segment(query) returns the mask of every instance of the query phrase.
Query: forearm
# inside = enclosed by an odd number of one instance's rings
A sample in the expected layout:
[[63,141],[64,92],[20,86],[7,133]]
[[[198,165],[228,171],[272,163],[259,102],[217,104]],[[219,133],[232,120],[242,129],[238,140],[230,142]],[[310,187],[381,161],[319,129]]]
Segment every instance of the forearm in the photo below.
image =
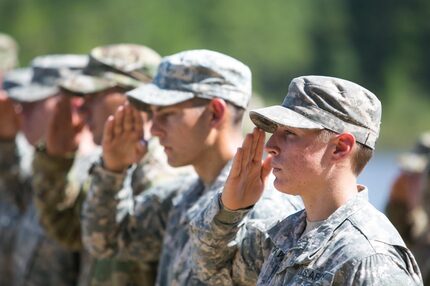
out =
[[216,195],[210,205],[192,221],[190,229],[190,236],[193,248],[192,253],[192,260],[195,268],[195,272],[201,281],[210,285],[233,285],[232,267],[235,254],[238,248],[236,240],[240,225],[249,210],[230,211],[224,208],[221,203],[218,195]]
[[83,199],[85,195],[78,182],[70,182],[67,178],[74,160],[73,158],[64,158],[51,156],[41,151],[37,151],[33,163],[34,177],[32,182],[34,193],[34,200],[39,213],[40,221],[49,235],[68,248],[74,250],[78,250],[82,248],[80,226],[80,211]]
[[7,141],[0,141],[0,198],[4,201],[17,206],[20,209],[24,209],[28,202],[29,198],[29,190],[28,180],[22,176],[20,166],[20,159],[18,155],[17,146],[15,140],[9,140]]
[[122,189],[123,183],[126,175],[125,172],[119,174],[107,171],[99,164],[95,164],[90,171],[90,185],[88,193],[83,204],[82,213],[82,237],[85,248],[94,256],[98,258],[109,258],[115,256],[118,250],[117,240],[117,236],[119,225],[116,220],[116,211],[119,201],[116,194]]

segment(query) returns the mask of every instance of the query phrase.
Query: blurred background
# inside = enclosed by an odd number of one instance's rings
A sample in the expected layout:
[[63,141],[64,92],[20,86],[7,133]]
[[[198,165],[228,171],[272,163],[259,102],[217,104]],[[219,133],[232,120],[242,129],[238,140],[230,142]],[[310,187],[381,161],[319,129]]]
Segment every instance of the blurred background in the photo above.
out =
[[165,56],[186,49],[204,48],[216,50],[240,59],[251,67],[254,77],[254,91],[260,95],[263,104],[279,103],[286,93],[290,80],[294,77],[306,74],[330,75],[347,79],[359,83],[375,93],[383,103],[382,130],[375,157],[360,179],[371,188],[371,198],[379,209],[383,208],[391,181],[397,172],[396,157],[399,152],[410,148],[420,133],[430,128],[430,1],[420,0],[399,1],[349,0],[304,0],[298,1],[276,0],[266,1],[246,0],[140,0],[78,0],[68,1],[40,0],[36,1],[12,0],[0,0],[0,31],[12,35],[20,44],[20,62],[23,67],[36,55],[58,53],[88,53],[91,48],[104,44],[125,42],[145,44]]

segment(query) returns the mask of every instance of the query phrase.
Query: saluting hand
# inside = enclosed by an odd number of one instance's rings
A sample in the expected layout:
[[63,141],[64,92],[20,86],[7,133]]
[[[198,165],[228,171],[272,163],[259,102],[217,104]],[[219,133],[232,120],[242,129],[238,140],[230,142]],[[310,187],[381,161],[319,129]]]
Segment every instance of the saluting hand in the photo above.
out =
[[56,104],[51,121],[48,127],[46,138],[46,146],[48,154],[56,156],[66,156],[71,153],[75,152],[78,148],[80,143],[80,136],[85,124],[83,120],[77,115],[72,113],[71,98],[67,96],[62,95],[58,102]]
[[18,114],[12,101],[6,96],[5,92],[0,90],[0,140],[13,140],[16,136],[20,129],[20,118]]
[[237,152],[233,161],[232,167],[224,188],[221,199],[223,204],[227,209],[234,210],[245,208],[253,205],[258,201],[262,194],[269,174],[271,170],[271,157],[269,156],[264,162],[262,161],[265,135],[265,132],[255,127],[253,132],[247,135],[241,148],[238,148]]
[[103,149],[103,155],[104,167],[108,170],[115,172],[122,172],[131,164],[139,162],[146,153],[147,151],[147,147],[144,138],[142,114],[137,110],[127,103],[124,105],[119,107],[113,116],[111,115],[106,122],[105,125],[102,143]]

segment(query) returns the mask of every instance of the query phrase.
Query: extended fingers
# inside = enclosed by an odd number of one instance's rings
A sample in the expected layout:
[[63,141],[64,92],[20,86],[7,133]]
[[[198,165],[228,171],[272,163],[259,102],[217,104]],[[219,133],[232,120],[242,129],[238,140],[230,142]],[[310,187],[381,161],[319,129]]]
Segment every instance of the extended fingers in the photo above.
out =
[[134,129],[139,139],[143,138],[144,136],[144,132],[143,128],[144,124],[142,115],[140,111],[134,108],[133,107],[134,121],[134,125],[133,129]]
[[129,106],[128,104],[124,106],[124,118],[123,122],[124,126],[124,131],[127,132],[132,131],[134,126],[134,114],[132,110],[131,109],[130,104]]
[[256,143],[255,145],[255,149],[253,150],[254,158],[254,162],[261,162],[263,155],[265,140],[265,133],[263,130],[259,129],[257,129],[256,132],[257,135],[255,139]]
[[120,106],[115,113],[114,128],[114,136],[118,136],[121,134],[122,134],[124,128],[123,123],[124,125],[124,118],[125,114],[124,110],[124,106]]
[[111,143],[114,138],[114,130],[115,122],[114,116],[110,115],[106,121],[104,126],[103,139],[103,145],[106,143]]
[[240,176],[242,163],[243,150],[242,148],[238,148],[236,153],[234,157],[231,169],[230,174],[232,177],[236,177]]

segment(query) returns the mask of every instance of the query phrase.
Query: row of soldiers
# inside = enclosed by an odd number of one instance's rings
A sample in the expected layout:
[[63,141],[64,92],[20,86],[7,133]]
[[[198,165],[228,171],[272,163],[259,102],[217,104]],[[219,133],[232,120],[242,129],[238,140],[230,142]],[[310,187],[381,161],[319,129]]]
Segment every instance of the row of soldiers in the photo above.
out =
[[[373,93],[352,82],[333,77],[305,76],[292,79],[283,104],[250,111],[250,118],[257,127],[243,138],[242,121],[252,93],[250,69],[240,61],[224,54],[207,50],[188,50],[162,58],[149,47],[132,44],[116,44],[93,48],[88,55],[49,55],[35,58],[29,68],[10,70],[13,66],[4,64],[3,93],[0,98],[1,238],[1,285],[362,285],[422,285],[421,274],[413,256],[392,224],[367,201],[367,188],[357,184],[356,179],[372,156],[379,133],[381,104]],[[20,163],[18,138],[20,131],[34,148],[34,154],[28,155],[31,166],[26,173]],[[265,132],[273,133],[265,145]],[[268,157],[262,156],[265,147]]]

